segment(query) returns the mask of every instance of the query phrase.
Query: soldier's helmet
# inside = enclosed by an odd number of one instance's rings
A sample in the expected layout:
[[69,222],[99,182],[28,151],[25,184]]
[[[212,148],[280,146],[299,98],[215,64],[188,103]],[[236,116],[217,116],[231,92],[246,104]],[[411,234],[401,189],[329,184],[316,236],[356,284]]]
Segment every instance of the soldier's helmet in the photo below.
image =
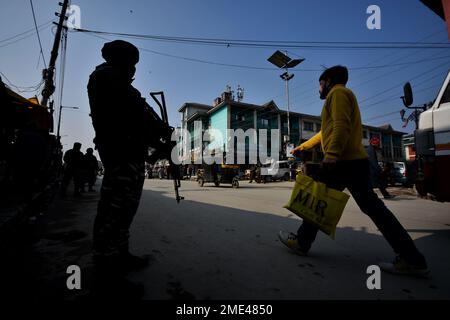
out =
[[121,65],[132,66],[136,65],[139,61],[139,52],[137,48],[132,44],[128,42],[121,40],[116,40],[111,42],[105,43],[102,49],[102,57],[109,63],[115,65]]

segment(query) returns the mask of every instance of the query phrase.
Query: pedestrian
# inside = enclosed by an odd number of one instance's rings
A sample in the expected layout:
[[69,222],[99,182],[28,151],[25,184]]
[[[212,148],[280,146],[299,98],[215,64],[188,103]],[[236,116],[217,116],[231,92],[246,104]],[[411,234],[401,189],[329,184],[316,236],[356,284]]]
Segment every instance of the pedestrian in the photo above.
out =
[[165,175],[165,169],[163,165],[161,165],[158,170],[158,177],[160,180],[164,179]]
[[83,179],[82,175],[84,154],[81,151],[81,143],[75,142],[72,149],[66,151],[63,158],[64,162],[64,173],[62,181],[62,186],[61,190],[62,196],[66,196],[66,190],[72,179],[73,180],[74,186],[74,190],[73,194],[77,197],[81,195],[80,193],[82,186]]
[[188,179],[191,179],[193,170],[192,165],[193,164],[189,164],[187,168],[187,173]]
[[94,154],[93,153],[93,148],[88,148],[85,155],[84,156],[84,163],[85,181],[88,185],[88,192],[95,192],[95,191],[93,187],[94,186],[96,181],[97,175],[99,169],[98,165],[98,161]]
[[297,164],[296,162],[292,162],[289,164],[290,172],[290,181],[294,181],[296,180],[297,170]]
[[[360,112],[356,98],[352,91],[345,87],[348,80],[348,69],[342,66],[335,66],[324,71],[319,79],[320,87],[319,91],[321,99],[325,100],[321,115],[321,131],[310,139],[293,150],[294,155],[304,150],[310,149],[321,143],[324,154],[321,173],[319,180],[331,188],[341,191],[347,188],[362,211],[369,216],[391,246],[397,255],[392,263],[380,263],[379,266],[385,271],[398,274],[404,274],[422,276],[428,273],[427,263],[423,255],[419,252],[411,238],[393,214],[378,197],[373,190],[370,178],[369,160],[362,143],[362,128]],[[307,255],[316,237],[318,228],[304,220],[296,234],[283,231],[278,232],[280,241],[299,255]]]
[[368,157],[370,165],[370,175],[372,184],[374,188],[378,188],[382,194],[385,199],[391,199],[396,196],[392,195],[386,190],[387,186],[387,181],[386,172],[380,166],[379,161],[381,161],[379,154],[380,148],[380,139],[377,137],[372,137],[369,142],[369,145],[365,147]]
[[153,168],[152,164],[148,163],[146,163],[145,166],[145,172],[147,179],[152,179],[152,172]]
[[249,179],[249,183],[252,183],[254,179],[255,181],[256,177],[256,165],[253,165],[250,170]]
[[129,229],[138,208],[145,177],[145,162],[148,156],[148,148],[153,147],[152,143],[160,140],[163,128],[165,136],[169,131],[168,126],[153,116],[154,112],[141,96],[140,92],[132,86],[133,78],[136,70],[135,66],[139,60],[139,51],[135,46],[125,41],[117,40],[105,44],[102,49],[102,55],[106,62],[96,67],[95,71],[90,76],[88,87],[88,92],[92,121],[95,132],[95,141],[104,169],[104,173],[97,213],[94,224],[93,246],[94,252],[94,264],[101,272],[102,276],[114,272],[119,273],[145,267],[148,263],[148,256],[137,256],[130,253],[129,248]]

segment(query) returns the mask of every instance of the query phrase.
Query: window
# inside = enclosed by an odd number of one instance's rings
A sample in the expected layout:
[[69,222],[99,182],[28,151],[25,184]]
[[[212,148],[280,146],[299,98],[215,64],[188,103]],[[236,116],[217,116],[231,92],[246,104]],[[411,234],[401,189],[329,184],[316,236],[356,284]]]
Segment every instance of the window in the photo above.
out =
[[450,102],[450,83],[449,83],[444,93],[440,102],[440,104],[446,103]]
[[314,123],[305,121],[304,124],[304,129],[305,131],[309,131],[313,132],[314,130]]
[[396,159],[402,159],[403,157],[403,149],[400,147],[394,146],[393,148],[394,156],[393,154],[395,160]]
[[315,125],[316,129],[315,132],[319,132],[321,129],[321,124],[320,123],[316,123]]
[[397,135],[393,135],[392,138],[394,148],[395,147],[402,147],[402,137]]
[[261,119],[261,125],[264,126],[269,126],[269,120],[267,119]]
[[280,169],[284,169],[289,168],[289,167],[288,163],[280,163],[279,166]]
[[245,121],[245,117],[244,115],[240,115],[236,114],[235,116],[235,120],[238,121]]

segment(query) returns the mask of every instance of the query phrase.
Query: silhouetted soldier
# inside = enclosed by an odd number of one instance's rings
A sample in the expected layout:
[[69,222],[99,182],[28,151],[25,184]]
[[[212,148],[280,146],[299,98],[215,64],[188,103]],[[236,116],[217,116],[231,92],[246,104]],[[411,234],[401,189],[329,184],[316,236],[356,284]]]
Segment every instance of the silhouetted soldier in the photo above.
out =
[[12,134],[11,131],[13,131],[9,128],[8,119],[11,119],[11,105],[10,100],[7,93],[6,87],[3,82],[0,76],[0,149],[3,153],[0,153],[0,161],[6,160],[10,150],[11,149],[10,142]]
[[62,182],[62,188],[61,192],[64,197],[66,194],[66,190],[71,180],[73,179],[74,185],[74,196],[80,196],[80,189],[82,185],[82,178],[81,174],[83,163],[84,154],[80,151],[81,147],[81,143],[75,142],[72,149],[68,150],[64,155],[63,159],[65,164],[63,181]]
[[129,251],[129,229],[139,204],[145,177],[145,164],[148,154],[148,146],[156,145],[162,131],[168,127],[155,120],[151,113],[151,108],[132,85],[135,67],[139,60],[139,52],[137,48],[128,42],[117,40],[105,44],[102,50],[102,55],[106,62],[98,66],[90,76],[88,91],[92,120],[96,135],[94,140],[104,167],[104,173],[98,210],[94,225],[93,245],[94,249],[94,262],[96,266],[110,271],[112,267],[121,272],[144,267],[148,264],[148,257],[139,257],[132,255]]

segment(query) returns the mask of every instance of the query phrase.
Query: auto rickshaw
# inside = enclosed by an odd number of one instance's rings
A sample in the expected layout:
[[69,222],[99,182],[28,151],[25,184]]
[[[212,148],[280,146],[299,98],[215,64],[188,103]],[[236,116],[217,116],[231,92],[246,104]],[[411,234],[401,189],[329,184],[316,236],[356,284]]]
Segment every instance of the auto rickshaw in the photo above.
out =
[[198,170],[197,175],[197,181],[199,186],[203,187],[205,183],[213,183],[217,188],[221,183],[226,184],[231,184],[233,188],[239,188],[239,165],[214,164],[202,166],[204,168]]

